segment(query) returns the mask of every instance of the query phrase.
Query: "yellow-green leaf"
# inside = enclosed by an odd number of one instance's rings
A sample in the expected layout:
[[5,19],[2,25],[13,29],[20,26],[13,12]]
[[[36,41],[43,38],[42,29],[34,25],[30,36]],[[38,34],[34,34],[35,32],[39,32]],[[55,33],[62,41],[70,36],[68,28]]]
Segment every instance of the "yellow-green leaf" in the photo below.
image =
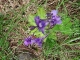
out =
[[44,8],[43,7],[39,7],[37,11],[37,15],[42,19],[46,18],[46,12]]
[[34,18],[35,16],[30,14],[28,17],[28,21],[31,26],[36,26],[36,24]]

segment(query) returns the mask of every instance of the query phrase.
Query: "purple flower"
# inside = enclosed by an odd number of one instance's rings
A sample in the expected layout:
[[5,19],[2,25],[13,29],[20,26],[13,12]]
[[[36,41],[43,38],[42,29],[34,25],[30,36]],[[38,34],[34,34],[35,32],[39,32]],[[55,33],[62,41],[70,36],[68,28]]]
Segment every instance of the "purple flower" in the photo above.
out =
[[41,38],[36,38],[35,40],[35,44],[39,46],[39,47],[43,47],[42,46],[43,39]]
[[54,17],[55,16],[58,14],[58,10],[52,10],[51,13]]
[[28,46],[29,45],[31,44],[31,36],[27,38],[24,40],[24,45]]
[[56,20],[56,24],[61,24],[62,23],[61,18],[56,14],[58,14],[58,10],[53,10],[51,11],[52,17],[53,18],[51,19]]
[[51,15],[51,18],[49,19],[50,27],[52,27],[57,24],[61,24],[62,23],[61,19],[58,15],[57,16],[58,12],[57,10],[52,10],[50,14],[48,15],[47,14],[47,18],[49,15]]
[[29,37],[24,40],[24,45],[26,45],[26,46],[35,44],[40,47],[42,46],[43,38],[34,38],[30,36],[31,37]]
[[38,16],[35,17],[35,22],[40,32],[41,31],[43,34],[46,26],[47,24],[48,26],[48,24],[47,20],[40,19],[40,17]]

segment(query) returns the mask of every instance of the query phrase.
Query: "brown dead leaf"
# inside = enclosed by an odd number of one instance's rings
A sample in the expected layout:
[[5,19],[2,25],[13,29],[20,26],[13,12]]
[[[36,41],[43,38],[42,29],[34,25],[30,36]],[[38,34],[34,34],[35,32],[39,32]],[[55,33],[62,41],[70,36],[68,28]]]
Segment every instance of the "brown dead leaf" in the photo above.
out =
[[42,49],[38,48],[36,51],[36,48],[29,47],[22,45],[21,44],[18,48],[17,53],[20,49],[20,51],[29,52],[35,55],[35,56],[39,56],[41,53]]

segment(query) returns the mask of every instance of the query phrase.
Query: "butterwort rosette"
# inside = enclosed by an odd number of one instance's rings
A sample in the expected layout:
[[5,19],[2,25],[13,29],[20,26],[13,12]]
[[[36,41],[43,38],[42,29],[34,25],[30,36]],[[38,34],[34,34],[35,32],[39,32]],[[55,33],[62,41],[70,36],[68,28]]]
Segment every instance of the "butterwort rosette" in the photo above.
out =
[[40,17],[38,16],[35,17],[35,22],[40,32],[41,31],[44,35],[45,28],[48,24],[48,21],[44,19],[40,19]]
[[38,16],[37,15],[34,19],[36,24],[36,26],[31,26],[30,29],[31,30],[35,29],[37,27],[39,30],[40,31],[47,36],[43,37],[37,37],[33,38],[33,36],[31,36],[27,37],[24,41],[24,45],[28,46],[31,45],[35,44],[36,45],[40,47],[42,47],[42,45],[44,38],[48,36],[48,34],[45,34],[45,28],[47,25],[51,27],[49,28],[51,28],[57,24],[61,24],[62,22],[60,16],[58,16],[58,10],[52,10],[51,12],[47,14],[47,18],[43,19],[42,19]]

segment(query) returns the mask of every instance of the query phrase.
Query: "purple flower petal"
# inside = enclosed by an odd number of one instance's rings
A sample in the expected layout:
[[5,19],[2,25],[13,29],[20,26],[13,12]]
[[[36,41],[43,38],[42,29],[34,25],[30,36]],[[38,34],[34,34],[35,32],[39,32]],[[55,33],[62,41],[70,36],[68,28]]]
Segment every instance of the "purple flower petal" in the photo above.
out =
[[45,28],[48,24],[49,23],[45,20],[41,20],[41,22],[39,24],[38,28],[43,34],[45,30]]
[[35,43],[35,40],[31,40],[31,45]]
[[54,17],[55,16],[58,14],[58,10],[52,10],[51,13]]
[[36,16],[35,19],[36,24],[38,25],[40,21],[40,17],[38,16]]
[[40,32],[41,31],[43,34],[45,29],[45,28],[48,24],[47,20],[41,19],[40,20],[39,16],[36,16],[35,19],[36,24]]
[[39,29],[44,35],[44,30],[46,29],[42,28],[39,28]]
[[29,37],[24,40],[24,45],[26,45],[27,46],[31,44],[31,37]]
[[43,39],[41,38],[37,38],[36,37],[35,42],[40,48],[42,45]]
[[26,41],[24,41],[24,45],[28,46],[30,44]]
[[55,24],[61,24],[62,22],[60,17],[58,17],[57,19],[56,17],[57,23]]
[[40,47],[42,46],[42,44],[44,37],[42,38],[34,38],[31,36],[27,38],[24,40],[24,45],[26,45],[26,46],[35,44]]
[[58,10],[52,10],[51,13],[52,14],[50,20],[49,18],[50,27],[52,27],[57,24],[61,24],[62,23],[61,18],[56,14],[58,14]]
[[29,45],[33,45],[35,42],[31,36],[29,37],[24,40],[24,45],[28,46]]

